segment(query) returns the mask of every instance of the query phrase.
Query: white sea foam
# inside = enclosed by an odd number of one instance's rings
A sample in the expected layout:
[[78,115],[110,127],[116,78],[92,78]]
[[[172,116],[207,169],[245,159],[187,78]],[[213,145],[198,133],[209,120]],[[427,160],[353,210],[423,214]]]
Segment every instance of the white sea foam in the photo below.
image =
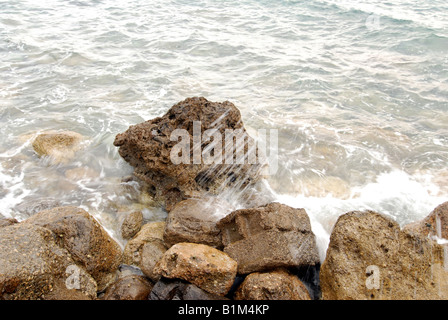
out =
[[418,181],[413,177],[399,170],[395,170],[387,173],[380,174],[376,181],[367,184],[362,186],[352,187],[352,196],[348,199],[336,198],[330,195],[326,197],[310,197],[299,194],[295,195],[276,194],[277,201],[298,208],[305,208],[310,218],[313,232],[315,233],[320,255],[322,262],[329,243],[329,237],[333,227],[340,215],[352,211],[357,211],[372,210],[386,215],[398,222],[402,226],[408,223],[422,219],[426,216],[438,205],[446,200],[446,198],[431,195],[431,190],[436,187],[430,182],[423,183]]

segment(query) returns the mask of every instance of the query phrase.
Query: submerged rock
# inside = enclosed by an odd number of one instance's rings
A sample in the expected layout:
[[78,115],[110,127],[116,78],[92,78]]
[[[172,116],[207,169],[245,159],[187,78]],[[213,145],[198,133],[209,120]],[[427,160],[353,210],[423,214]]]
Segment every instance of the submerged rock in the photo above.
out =
[[319,264],[319,259],[315,237],[312,231],[308,215],[304,209],[296,209],[280,203],[272,203],[255,208],[236,210],[221,220],[217,225],[220,230],[224,247],[223,251],[238,262],[238,274],[244,274],[282,267],[299,267]]
[[86,271],[96,280],[99,291],[103,290],[114,278],[114,274],[121,262],[122,255],[120,247],[91,215],[83,209],[75,207],[58,207],[48,210],[42,211],[22,222],[22,224],[32,224],[47,228],[53,232],[56,236],[57,242],[70,253],[74,260],[79,264],[85,267]]
[[291,274],[287,271],[283,269],[280,269],[268,272],[257,272],[249,274],[238,288],[235,294],[235,300],[311,300],[310,296],[305,285],[301,282],[297,276]]
[[38,135],[32,144],[34,150],[39,157],[46,156],[50,159],[52,164],[65,164],[74,158],[76,152],[81,149],[81,143],[84,139],[83,136],[78,133],[71,131],[63,131],[59,132],[51,131]]
[[220,230],[216,226],[217,222],[233,209],[230,204],[217,198],[207,197],[209,198],[192,198],[179,202],[168,215],[166,223],[166,227],[164,233],[164,240],[169,245],[181,242],[202,243],[214,247],[222,247]]
[[223,252],[209,246],[201,244],[187,243],[178,243],[166,251],[155,267],[154,272],[166,278],[173,278],[182,279],[194,284],[200,288],[210,293],[221,295],[227,294],[231,287],[235,279],[237,271],[237,263]]
[[372,211],[359,212],[355,211],[340,216],[332,231],[326,257],[320,271],[320,283],[323,299],[339,300],[354,299],[409,300],[425,300],[448,299],[448,273],[446,263],[446,250],[441,246],[427,237],[402,231],[397,223],[388,217]]
[[55,234],[46,228],[32,224],[19,223],[6,227],[0,228],[0,299],[13,299],[24,300],[47,299],[92,299],[96,298],[97,285],[94,279],[88,274],[83,266],[78,264],[67,250],[58,245],[58,240]]
[[[129,127],[127,131],[116,136],[114,143],[119,149],[119,153],[128,163],[134,167],[134,175],[146,182],[148,186],[148,191],[163,202],[167,211],[171,210],[176,203],[191,197],[196,197],[208,192],[218,193],[227,187],[243,188],[251,184],[258,179],[261,165],[248,163],[236,164],[237,148],[233,145],[233,138],[228,140],[232,142],[227,144],[230,148],[226,158],[224,138],[227,130],[232,130],[233,134],[239,130],[239,136],[246,138],[247,144],[237,145],[245,154],[249,154],[249,147],[254,145],[254,141],[245,131],[239,110],[230,102],[211,102],[204,98],[195,97],[186,99],[176,104],[163,116]],[[221,149],[213,148],[211,140],[216,138],[203,137],[204,132],[209,129],[215,129],[223,141],[212,141],[221,145]],[[210,161],[206,156],[213,153],[213,157],[218,157],[223,161]],[[183,161],[172,162],[172,153]],[[181,131],[187,135],[183,138],[176,135]],[[184,151],[178,146],[181,142],[186,146]]]
[[50,198],[46,199],[34,199],[31,197],[26,199],[22,202],[14,207],[14,211],[21,214],[24,218],[28,218],[41,211],[50,209],[61,206],[61,202],[55,199]]

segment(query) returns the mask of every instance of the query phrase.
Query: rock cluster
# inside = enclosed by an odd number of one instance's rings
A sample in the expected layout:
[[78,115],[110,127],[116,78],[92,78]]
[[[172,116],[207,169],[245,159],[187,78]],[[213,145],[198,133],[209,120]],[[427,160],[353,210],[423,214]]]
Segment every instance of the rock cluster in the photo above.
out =
[[[143,194],[150,194],[162,202],[169,214],[165,221],[145,221],[141,211],[130,212],[119,227],[124,248],[119,245],[93,216],[81,208],[60,206],[55,203],[30,205],[23,208],[25,220],[0,219],[0,299],[43,299],[52,300],[91,299],[114,300],[234,300],[387,299],[448,299],[448,202],[441,204],[423,220],[401,227],[390,217],[371,211],[353,211],[341,215],[333,227],[325,259],[321,264],[308,213],[304,210],[264,199],[255,193],[245,193],[242,198],[247,200],[244,207],[235,209],[219,192],[230,188],[253,191],[253,184],[259,177],[259,165],[216,166],[205,162],[173,165],[169,155],[175,144],[170,137],[175,129],[185,129],[191,144],[197,139],[194,130],[196,120],[201,122],[201,131],[215,129],[223,134],[226,129],[240,129],[245,132],[238,109],[231,102],[215,103],[202,98],[189,98],[175,105],[163,116],[131,127],[114,139],[120,155],[134,167],[134,173],[145,187]],[[81,137],[70,133],[52,133],[38,136],[33,146],[37,153],[59,163],[78,150]],[[207,141],[200,146],[205,149],[211,141]],[[302,271],[314,270],[309,276]]]
[[[212,102],[202,97],[195,97],[186,99],[172,106],[165,115],[130,127],[123,133],[117,135],[114,142],[115,146],[119,147],[119,154],[130,164],[134,167],[134,175],[146,182],[148,191],[157,199],[163,203],[167,211],[171,210],[175,204],[188,198],[200,196],[205,193],[218,193],[227,187],[234,187],[243,188],[258,180],[262,165],[256,165],[245,162],[238,165],[235,158],[238,154],[237,149],[242,148],[247,155],[250,146],[254,145],[254,140],[246,133],[239,110],[230,102]],[[183,133],[187,136],[181,142],[187,145],[182,156],[184,160],[179,163],[172,161],[173,151],[177,156],[181,153],[176,147],[181,139],[177,136],[178,131]],[[244,137],[246,142],[239,146],[236,138],[232,138],[230,142],[224,140],[226,133],[230,131]],[[220,136],[222,141],[213,141],[220,144],[220,148],[212,148],[212,137],[204,136],[209,129]],[[213,155],[221,157],[222,163],[207,161],[206,155],[212,150],[218,153]]]
[[[244,235],[253,232],[255,236],[268,232],[263,235],[278,234],[269,247],[263,242],[253,242],[253,251],[260,255],[256,260],[256,266],[249,270],[245,265],[240,252],[225,251],[229,240],[222,236],[222,229],[231,228],[228,224],[228,216],[217,220],[211,224],[209,219],[177,219],[175,230],[184,227],[185,235],[191,240],[187,243],[184,237],[173,237],[170,232],[173,228],[168,216],[166,222],[151,222],[144,224],[139,232],[127,242],[123,257],[124,263],[135,266],[155,284],[149,298],[154,300],[189,299],[249,299],[256,297],[260,299],[287,299],[294,300],[311,299],[308,289],[297,276],[297,271],[301,266],[312,267],[318,264],[317,250],[307,214],[303,209],[297,209],[277,203],[273,203],[255,208],[249,213],[251,229],[246,229]],[[177,204],[169,214],[174,214],[182,208],[186,209],[187,217],[191,218],[188,212],[192,208],[198,208],[197,198],[191,207],[191,200],[185,200]],[[207,230],[215,230],[213,247],[209,240]],[[245,211],[237,210],[230,213],[231,217],[239,217]],[[259,293],[248,294],[254,286],[259,289]],[[280,243],[274,243],[278,237],[282,239]],[[279,249],[279,246],[287,246],[287,250]],[[213,214],[213,210],[209,208],[207,214]],[[244,278],[241,288],[236,291]],[[287,235],[282,238],[283,232]],[[294,236],[288,236],[291,232]],[[219,207],[215,206],[218,212]]]

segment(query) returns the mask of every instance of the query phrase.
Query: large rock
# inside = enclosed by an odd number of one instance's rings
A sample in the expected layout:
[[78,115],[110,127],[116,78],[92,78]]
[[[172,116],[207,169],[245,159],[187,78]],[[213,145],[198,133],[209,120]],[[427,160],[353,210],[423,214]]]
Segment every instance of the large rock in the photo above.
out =
[[121,249],[117,242],[113,240],[98,222],[87,212],[81,208],[73,207],[59,207],[48,210],[45,210],[38,213],[24,221],[22,223],[38,225],[53,231],[62,247],[66,249],[77,263],[85,267],[87,271],[97,282],[99,291],[103,290],[114,278],[114,274],[121,262],[122,254]]
[[280,269],[268,272],[258,272],[249,274],[238,288],[235,294],[235,299],[238,300],[309,300],[311,299],[307,289],[297,276],[291,274],[287,271],[283,269]]
[[70,131],[63,131],[59,132],[51,131],[38,135],[35,139],[32,144],[33,147],[38,156],[45,156],[49,158],[53,164],[65,164],[72,160],[77,152],[81,149],[81,143],[84,139],[83,136],[78,133]]
[[237,263],[225,253],[207,245],[188,243],[177,243],[164,253],[162,258],[155,267],[154,272],[166,278],[173,278],[182,279],[194,284],[205,291],[215,294],[224,295],[230,290],[235,279],[237,270]]
[[[170,211],[175,204],[182,200],[208,192],[218,193],[228,186],[242,188],[257,180],[262,165],[245,162],[240,164],[232,164],[225,160],[225,142],[226,130],[240,130],[242,136],[244,135],[248,141],[241,149],[248,155],[249,146],[254,145],[254,140],[248,136],[244,128],[239,110],[231,103],[227,101],[221,103],[211,102],[204,98],[188,98],[176,104],[163,116],[129,127],[127,131],[116,136],[114,143],[119,149],[119,154],[134,167],[134,174],[148,184],[148,189],[154,196],[165,204],[166,210]],[[207,129],[216,129],[221,135],[221,154],[217,153],[214,157],[221,155],[222,163],[218,164],[212,161],[208,161],[206,155],[218,150],[213,148],[210,139],[203,138],[200,148],[194,149],[195,143]],[[174,152],[179,155],[177,135],[172,136],[174,130],[184,129],[188,136],[181,143],[188,142],[188,151],[180,155],[185,159],[179,163],[174,163],[171,158],[172,149],[176,146]],[[227,159],[232,159],[236,163],[236,147],[233,147]],[[196,123],[200,125],[194,130]],[[206,149],[210,145],[210,150]]]
[[282,267],[298,267],[315,265],[319,263],[319,259],[315,237],[311,229],[309,217],[304,209],[296,209],[280,203],[272,203],[256,208],[236,210],[221,220],[217,225],[220,230],[225,252],[238,262],[238,273],[244,274]]
[[225,216],[232,211],[231,205],[224,201],[210,197],[208,198],[192,198],[179,202],[168,215],[166,222],[166,226],[164,234],[164,240],[169,245],[181,242],[201,243],[215,247],[221,247],[222,244],[220,231],[215,224]]
[[348,299],[419,300],[448,299],[448,273],[446,264],[446,250],[431,239],[402,231],[397,223],[391,219],[378,213],[370,211],[361,212],[355,211],[340,216],[332,231],[326,257],[320,271],[320,283],[323,299]]
[[407,232],[419,234],[423,236],[423,237],[427,236],[448,239],[448,202],[445,202],[434,209],[427,217],[420,221],[414,222],[403,227]]
[[67,250],[58,245],[58,240],[56,235],[46,228],[31,224],[18,223],[13,225],[0,228],[0,300],[7,299],[27,300],[44,299],[92,299],[96,298],[97,285],[94,279],[88,274],[83,266],[76,263]]

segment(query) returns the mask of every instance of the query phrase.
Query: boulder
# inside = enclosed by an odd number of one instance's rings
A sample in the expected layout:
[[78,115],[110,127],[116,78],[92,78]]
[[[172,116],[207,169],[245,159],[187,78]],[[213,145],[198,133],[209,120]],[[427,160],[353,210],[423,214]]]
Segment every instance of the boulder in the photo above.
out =
[[50,131],[38,135],[32,143],[33,148],[39,157],[45,156],[49,158],[52,164],[66,164],[74,158],[76,152],[81,149],[81,143],[84,139],[83,136],[78,133],[71,131],[62,131],[58,132],[54,131]]
[[102,300],[147,300],[153,286],[145,277],[136,275],[129,275],[119,279],[115,283],[108,287],[104,296]]
[[327,300],[368,299],[395,300],[425,300],[448,299],[448,273],[446,263],[446,250],[441,246],[427,237],[423,237],[403,231],[395,221],[384,215],[371,211],[353,211],[340,216],[335,225],[331,235],[326,257],[321,267],[320,274],[320,284],[322,292],[322,298]]
[[18,223],[13,225],[0,228],[0,300],[7,300],[11,299],[20,300],[53,299],[60,300],[73,299],[92,299],[96,298],[97,285],[94,279],[88,274],[83,266],[76,263],[67,250],[58,245],[57,236],[47,228],[31,224]]
[[214,247],[222,247],[220,230],[215,226],[220,219],[232,211],[231,205],[224,201],[217,198],[207,197],[209,198],[193,198],[181,201],[174,207],[168,215],[166,222],[166,227],[164,233],[164,240],[168,245],[172,245],[181,242],[202,243]]
[[[148,184],[148,191],[163,203],[167,211],[171,210],[176,203],[191,197],[197,197],[206,193],[218,193],[227,187],[243,188],[258,180],[260,171],[263,166],[253,160],[254,164],[244,161],[240,164],[236,164],[237,150],[243,150],[245,155],[249,155],[250,146],[254,145],[254,141],[247,133],[244,127],[239,110],[230,102],[211,102],[202,97],[194,97],[185,99],[171,107],[165,115],[130,127],[123,133],[117,135],[114,142],[124,160],[134,167],[134,175]],[[248,143],[234,145],[234,138],[228,138],[233,144],[229,143],[226,158],[225,142],[226,130],[232,130],[239,137],[244,137]],[[202,136],[209,129],[216,129],[216,135],[220,134],[221,141],[214,142],[214,138]],[[212,161],[205,156],[220,149],[212,148],[214,144],[221,145],[221,152],[213,155],[214,159],[219,158],[223,161]],[[179,145],[184,146],[185,151],[183,152]],[[177,135],[181,132],[186,136]],[[172,161],[172,155],[177,159]],[[192,146],[201,146],[196,149]]]
[[73,207],[58,207],[49,210],[45,210],[38,213],[24,221],[22,223],[37,225],[51,230],[57,237],[58,243],[69,252],[77,264],[84,266],[87,272],[96,280],[99,291],[103,290],[114,277],[114,274],[120,265],[122,256],[121,249],[117,242],[113,240],[98,222],[87,212],[81,208]]
[[217,226],[221,231],[222,241],[224,247],[223,251],[238,262],[238,274],[244,274],[282,267],[294,267],[313,266],[319,263],[319,259],[315,237],[311,229],[309,217],[304,209],[296,209],[280,203],[272,203],[255,208],[236,210],[218,222]]
[[124,249],[123,256],[123,263],[137,266],[141,269],[142,250],[145,244],[149,242],[156,242],[163,246],[165,245],[163,239],[163,235],[165,227],[165,222],[161,221],[159,222],[150,222],[143,225],[141,229],[132,239],[128,241]]
[[408,224],[403,229],[410,233],[415,233],[420,235],[424,237],[429,236],[433,238],[436,237],[441,238],[448,239],[448,201],[436,207],[426,218],[423,219],[423,220]]
[[151,300],[228,300],[228,299],[220,295],[213,294],[205,291],[199,288],[195,285],[182,280],[174,279],[161,278],[154,286],[152,290],[148,299]]
[[249,274],[235,292],[235,300],[311,300],[310,296],[307,289],[297,276],[290,274],[287,270],[282,269],[266,272],[257,272]]
[[141,211],[134,211],[127,215],[123,222],[121,226],[121,234],[123,239],[130,239],[141,229],[143,222],[143,215]]
[[171,278],[182,279],[194,284],[205,291],[215,294],[221,295],[225,295],[231,288],[237,273],[237,263],[225,253],[207,245],[190,243],[178,243],[167,250],[154,268],[154,272],[166,278]]

